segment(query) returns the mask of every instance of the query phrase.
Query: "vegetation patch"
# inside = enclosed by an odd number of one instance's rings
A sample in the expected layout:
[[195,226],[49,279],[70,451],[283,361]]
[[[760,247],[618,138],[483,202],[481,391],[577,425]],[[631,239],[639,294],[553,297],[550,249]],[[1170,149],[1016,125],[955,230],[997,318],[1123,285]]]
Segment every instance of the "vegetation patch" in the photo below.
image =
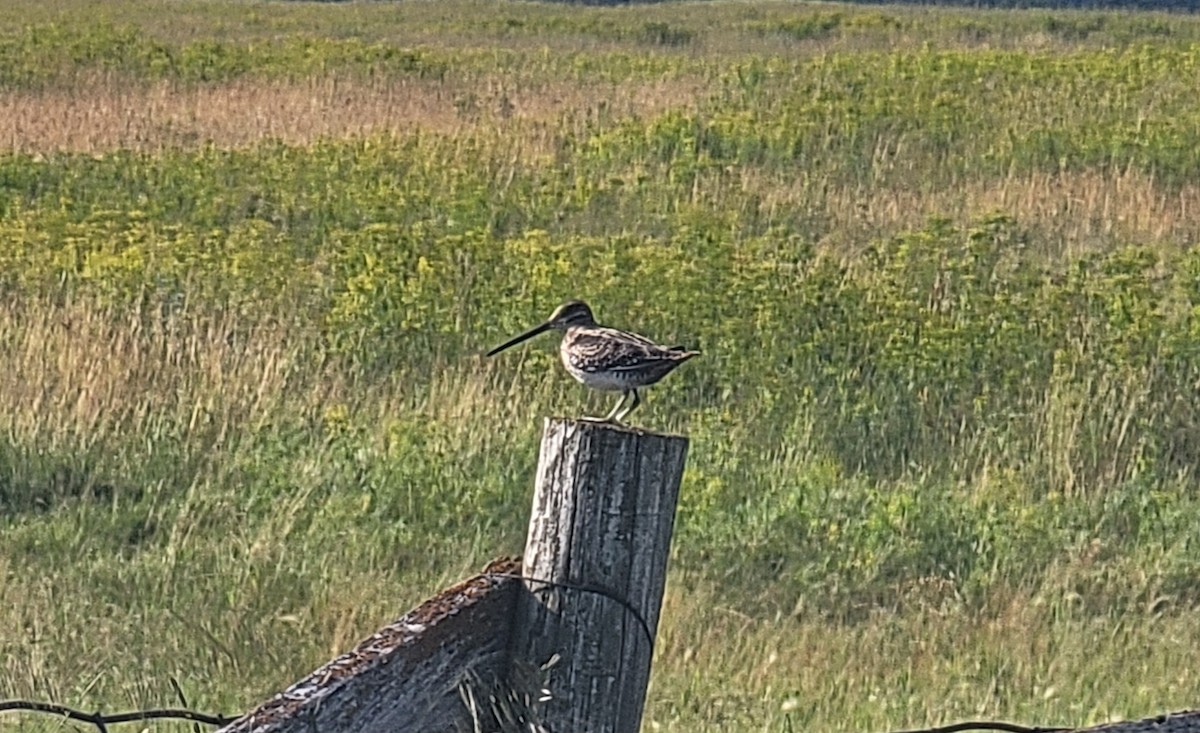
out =
[[981,716],[1065,726],[1186,707],[1199,688],[1185,670],[1198,638],[1196,454],[1200,439],[1200,278],[1196,103],[1197,21],[1185,16],[732,4],[606,8],[552,6],[180,3],[188,33],[150,4],[129,0],[93,19],[89,6],[20,4],[21,23],[0,19],[0,82],[13,109],[0,174],[0,621],[4,696],[51,698],[86,709],[171,702],[174,676],[197,707],[234,712],[265,698],[437,588],[522,544],[541,414],[590,414],[602,403],[564,376],[550,347],[533,345],[499,365],[480,354],[570,297],[586,297],[602,321],[703,350],[695,367],[651,389],[637,419],[692,438],[648,718],[658,730],[893,729]]

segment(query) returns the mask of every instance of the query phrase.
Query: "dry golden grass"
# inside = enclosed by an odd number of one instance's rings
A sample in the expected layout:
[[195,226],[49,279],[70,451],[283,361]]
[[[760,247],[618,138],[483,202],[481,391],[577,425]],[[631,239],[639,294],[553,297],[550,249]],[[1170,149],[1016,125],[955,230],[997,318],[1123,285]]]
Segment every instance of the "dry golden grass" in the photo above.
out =
[[520,400],[523,385],[511,376],[497,384],[497,364],[476,359],[465,365],[437,370],[421,389],[413,389],[413,377],[400,368],[365,385],[349,366],[322,359],[317,330],[281,326],[269,321],[248,324],[246,314],[184,313],[162,317],[128,313],[81,298],[64,304],[42,299],[0,300],[0,345],[7,356],[0,378],[0,429],[18,442],[49,447],[69,446],[90,450],[100,438],[166,433],[207,450],[226,450],[231,436],[254,433],[284,415],[332,423],[341,422],[349,412],[373,426],[368,439],[385,451],[395,422],[416,415],[473,435],[477,415]]
[[851,253],[875,238],[921,227],[933,216],[969,221],[999,211],[1014,215],[1042,242],[1041,252],[1056,256],[1077,254],[1122,244],[1166,242],[1188,243],[1200,241],[1200,186],[1193,184],[1165,186],[1140,170],[1112,171],[1089,170],[1048,173],[1038,171],[1009,175],[1000,179],[966,180],[949,187],[880,183],[868,189],[833,185],[823,187],[820,196],[814,196],[810,176],[798,175],[785,177],[747,168],[739,173],[735,184],[758,195],[764,215],[772,219],[789,211],[804,210],[824,222],[829,233],[823,243]]
[[521,87],[499,78],[471,82],[407,80],[370,81],[328,77],[297,81],[244,80],[221,85],[185,86],[170,83],[140,84],[110,76],[92,79],[74,88],[15,92],[0,96],[0,139],[7,149],[28,153],[73,152],[97,154],[120,149],[147,150],[204,145],[240,147],[271,139],[301,145],[320,139],[427,132],[454,137],[486,131],[502,131],[519,139],[522,149],[543,150],[552,131],[546,124],[567,117],[583,118],[601,108],[615,116],[654,115],[673,108],[690,109],[703,88],[699,81],[669,80],[604,85],[556,83]]
[[[79,302],[63,305],[28,302],[20,306],[8,301],[0,309],[0,340],[9,356],[0,383],[0,407],[8,434],[36,445],[91,445],[97,437],[144,430],[155,423],[185,426],[193,436],[208,428],[217,444],[246,421],[269,412],[269,403],[279,400],[295,386],[288,381],[295,354],[283,332],[268,327],[246,331],[235,326],[232,318],[169,319],[148,325],[137,315],[122,317],[110,309]],[[48,413],[57,416],[54,422],[43,419]]]

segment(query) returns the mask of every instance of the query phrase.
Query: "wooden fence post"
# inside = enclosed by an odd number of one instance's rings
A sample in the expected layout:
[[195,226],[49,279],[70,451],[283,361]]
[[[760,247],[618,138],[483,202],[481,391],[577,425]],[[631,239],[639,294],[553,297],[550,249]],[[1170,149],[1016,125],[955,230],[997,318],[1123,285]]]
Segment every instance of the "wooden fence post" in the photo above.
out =
[[533,509],[522,570],[528,592],[519,599],[513,630],[513,659],[541,665],[558,656],[545,675],[550,698],[541,709],[540,722],[552,733],[636,733],[640,726],[659,616],[677,500],[688,445],[686,438],[645,432],[600,422],[547,419],[542,439]]

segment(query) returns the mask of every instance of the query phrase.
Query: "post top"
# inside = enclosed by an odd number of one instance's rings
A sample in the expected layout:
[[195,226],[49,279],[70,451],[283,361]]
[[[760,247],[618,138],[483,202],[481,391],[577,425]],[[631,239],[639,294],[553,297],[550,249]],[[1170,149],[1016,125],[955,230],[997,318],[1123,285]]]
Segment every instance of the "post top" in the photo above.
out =
[[687,436],[677,434],[660,432],[622,423],[608,422],[599,419],[579,418],[573,418],[561,416],[547,416],[545,420],[545,428],[549,429],[551,425],[556,424],[568,425],[576,429],[602,431],[609,431],[641,437],[649,437],[680,440],[688,440]]

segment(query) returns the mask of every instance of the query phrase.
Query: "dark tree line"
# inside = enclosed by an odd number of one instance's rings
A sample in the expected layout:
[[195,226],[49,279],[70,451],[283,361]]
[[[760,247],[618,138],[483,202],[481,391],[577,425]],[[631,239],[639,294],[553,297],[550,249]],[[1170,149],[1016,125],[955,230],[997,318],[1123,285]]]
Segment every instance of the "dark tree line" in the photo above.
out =
[[[1200,0],[842,0],[851,3],[865,5],[894,4],[909,5],[948,6],[1002,9],[1028,9],[1032,8],[1053,9],[1107,9],[1152,10],[1195,13],[1200,10]],[[561,0],[568,4],[591,5],[621,5],[661,2],[665,0]]]
[[[1200,10],[1200,0],[886,0],[889,4],[958,6],[963,7],[1024,9],[1029,8],[1062,9],[1125,9],[1158,10],[1193,12]],[[857,4],[881,4],[882,0],[845,0]]]

